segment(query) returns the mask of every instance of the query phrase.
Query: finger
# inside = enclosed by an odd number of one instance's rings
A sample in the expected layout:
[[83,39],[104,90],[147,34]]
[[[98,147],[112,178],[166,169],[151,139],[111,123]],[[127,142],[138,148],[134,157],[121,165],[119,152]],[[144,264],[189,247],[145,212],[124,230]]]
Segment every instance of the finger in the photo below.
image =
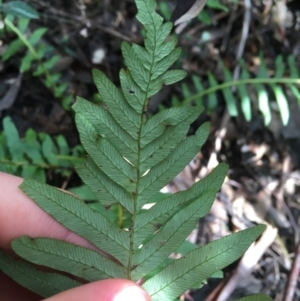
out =
[[0,248],[10,249],[10,243],[13,239],[27,234],[33,238],[38,237],[44,237],[55,238],[88,247],[92,246],[82,238],[65,228],[40,208],[17,187],[24,181],[21,178],[13,176],[0,172]]
[[151,301],[151,300],[147,293],[140,287],[132,282],[128,280],[120,279],[109,279],[95,282],[78,287],[74,289],[69,290],[47,299],[43,301],[67,301],[65,300],[80,301],[84,300],[87,301],[129,301]]

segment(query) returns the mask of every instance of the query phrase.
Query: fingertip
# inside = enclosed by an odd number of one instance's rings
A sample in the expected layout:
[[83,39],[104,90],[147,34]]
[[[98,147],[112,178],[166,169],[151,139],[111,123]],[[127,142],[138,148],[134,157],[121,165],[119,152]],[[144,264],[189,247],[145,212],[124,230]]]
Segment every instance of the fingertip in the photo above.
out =
[[139,286],[133,282],[128,280],[122,279],[106,279],[108,280],[103,280],[84,285],[64,292],[52,297],[45,300],[46,301],[67,301],[65,300],[80,301],[84,300],[87,301],[151,301],[149,295]]
[[133,284],[132,284],[123,289],[118,293],[111,298],[113,299],[108,299],[108,301],[133,301],[150,301],[150,298],[146,291],[141,288],[140,286]]

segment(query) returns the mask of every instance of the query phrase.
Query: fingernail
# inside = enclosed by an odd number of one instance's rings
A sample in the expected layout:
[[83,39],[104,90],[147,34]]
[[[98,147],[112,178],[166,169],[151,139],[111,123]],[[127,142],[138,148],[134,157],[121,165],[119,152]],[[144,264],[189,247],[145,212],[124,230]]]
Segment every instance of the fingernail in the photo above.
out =
[[146,292],[141,288],[137,286],[129,286],[125,288],[119,293],[114,297],[113,301],[130,301],[148,301],[149,299],[149,298]]

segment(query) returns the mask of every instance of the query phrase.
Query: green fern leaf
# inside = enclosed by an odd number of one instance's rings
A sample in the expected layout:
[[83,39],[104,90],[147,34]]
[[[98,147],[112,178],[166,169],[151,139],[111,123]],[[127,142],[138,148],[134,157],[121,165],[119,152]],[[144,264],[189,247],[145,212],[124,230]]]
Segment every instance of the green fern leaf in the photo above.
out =
[[80,200],[49,185],[39,183],[33,180],[25,180],[19,187],[41,207],[63,225],[72,231],[85,238],[93,244],[114,257],[126,265],[128,260],[129,238],[129,234],[126,232],[116,228],[106,217],[88,207]]
[[91,122],[97,133],[100,136],[106,137],[114,146],[118,148],[119,152],[123,154],[128,160],[134,164],[137,162],[133,161],[137,158],[137,143],[135,139],[118,124],[110,113],[106,110],[79,97],[78,97],[76,102],[73,108],[76,113],[81,113]]
[[[207,278],[215,272],[223,268],[238,259],[248,248],[251,244],[262,232],[266,228],[262,224],[243,231],[224,237],[208,244],[187,254],[182,258],[171,263],[164,269],[146,282],[143,286],[151,296],[153,301],[169,301],[173,300],[197,282],[200,282]],[[180,280],[184,276],[184,281]]]
[[110,112],[118,123],[134,138],[137,139],[137,131],[140,118],[139,114],[126,102],[124,97],[120,90],[101,72],[95,69],[93,72],[95,84],[96,84],[100,96],[107,106]]
[[[141,143],[143,147],[157,138],[164,134],[168,127],[175,126],[179,124],[188,122],[188,126],[198,117],[203,110],[203,107],[195,107],[188,106],[180,108],[172,108],[161,112],[157,114],[147,121],[144,126],[141,133]],[[188,129],[180,135],[180,141],[184,138],[186,134]],[[176,142],[175,146],[178,144]]]
[[[240,96],[241,102],[241,109],[247,121],[251,121],[252,117],[251,100],[249,94],[245,85],[238,85],[237,88],[237,90]],[[250,78],[250,75],[247,69],[246,70],[245,62],[242,60],[240,64],[241,64],[241,69],[242,69],[240,78],[242,79],[246,79]]]
[[[204,90],[204,88],[198,76],[193,75],[192,77],[192,81],[196,89],[196,91],[199,91],[200,92]],[[199,99],[195,99],[195,102],[199,105],[203,105],[203,101],[202,98],[197,98]]]
[[[288,102],[282,89],[279,85],[272,85],[272,86],[275,96],[279,110],[281,116],[282,122],[284,126],[287,125],[290,116],[289,111]],[[276,59],[275,63],[276,71],[274,77],[275,78],[282,78],[284,75],[285,67],[284,65],[282,56],[278,56]]]
[[39,15],[37,11],[32,7],[23,1],[10,1],[9,3],[5,4],[2,5],[1,9],[2,9],[4,13],[23,18],[34,19],[38,19],[39,17]]
[[161,264],[165,259],[168,256],[182,244],[186,238],[196,226],[199,218],[207,214],[214,200],[217,191],[214,190],[208,191],[202,196],[196,199],[177,212],[160,228],[159,232],[143,244],[143,248],[139,250],[133,255],[132,264],[138,267],[133,270],[133,279],[139,279],[153,270],[153,266]]
[[32,64],[35,59],[34,55],[30,52],[28,52],[24,57],[21,62],[20,70],[23,74],[24,73],[30,69]]
[[33,163],[38,164],[45,164],[45,162],[43,159],[41,152],[41,146],[38,140],[37,134],[34,130],[30,129],[29,128],[26,132],[25,137],[25,151],[28,156],[29,156]]
[[[266,88],[261,84],[259,83],[254,85],[257,91],[258,103],[259,109],[263,115],[264,119],[264,123],[266,126],[270,124],[271,120],[271,111],[269,101],[269,97]],[[264,61],[262,56],[261,55],[260,65],[258,74],[258,78],[268,78],[268,75],[267,68]]]
[[49,297],[64,291],[68,289],[74,288],[82,284],[81,283],[70,278],[56,273],[46,273],[35,269],[33,265],[26,262],[22,260],[16,260],[11,257],[0,252],[0,264],[2,271],[4,271],[6,275],[10,276],[12,278],[21,285],[27,288],[45,298]]
[[2,61],[6,61],[7,60],[17,53],[23,45],[23,42],[19,39],[17,39],[15,40],[9,44],[9,45],[6,49],[2,57]]
[[148,174],[142,177],[139,182],[137,204],[139,208],[146,203],[148,199],[152,196],[159,190],[165,186],[171,180],[192,160],[199,149],[204,143],[206,140],[208,135],[209,127],[208,123],[201,126],[197,131],[195,136],[189,137],[184,140],[178,144],[176,149],[175,149],[167,156],[165,160],[156,165],[150,170]]
[[[207,109],[210,114],[216,107],[218,102],[217,97],[218,96],[214,93],[210,93],[208,96],[208,104]],[[215,78],[211,72],[208,72],[208,78],[209,84],[211,87],[215,86],[219,85],[218,84]]]
[[12,159],[17,162],[20,162],[24,160],[23,145],[18,132],[14,124],[10,118],[8,117],[3,120],[3,124],[4,132],[6,136],[7,140],[7,145],[11,154],[12,154]]
[[21,33],[22,31],[23,35],[26,31],[29,25],[30,21],[30,19],[28,18],[19,18],[18,23],[18,27]]
[[97,166],[106,174],[111,178],[117,183],[122,186],[123,185],[134,191],[134,184],[137,180],[134,168],[129,162],[127,162],[114,146],[106,139],[101,139],[92,125],[83,115],[78,114],[76,117],[76,122],[78,130],[80,134],[81,141],[84,147]]
[[[297,70],[296,65],[295,57],[294,55],[290,55],[288,58],[288,63],[290,70],[291,78],[294,78],[299,79],[300,77],[299,70]],[[299,107],[300,105],[300,91],[295,85],[289,84],[289,86],[292,92],[298,101]]]
[[105,206],[110,206],[116,203],[119,203],[131,213],[135,212],[134,211],[134,205],[131,197],[129,193],[124,188],[117,184],[98,168],[94,162],[94,161],[89,158],[87,158],[85,165],[76,169],[78,173],[82,179],[97,197],[100,202]]
[[[230,87],[227,87],[222,90],[226,103],[229,115],[232,116],[238,116],[237,106],[236,105],[235,101],[235,97],[234,97]],[[225,82],[229,82],[233,80],[233,78],[231,74],[227,68],[226,68],[225,64],[221,61],[221,66],[223,70]]]
[[35,46],[41,39],[47,31],[48,29],[44,27],[39,27],[41,28],[36,29],[30,36],[28,39],[28,42],[33,46]]
[[166,221],[183,207],[195,200],[195,198],[202,196],[204,192],[210,189],[213,190],[219,190],[223,182],[228,169],[227,164],[220,164],[206,177],[192,186],[192,187],[185,191],[179,192],[168,197],[158,203],[147,211],[143,211],[137,215],[135,223],[134,246],[135,250],[140,245],[159,228],[159,226],[163,225]]
[[32,239],[26,236],[12,241],[12,247],[14,251],[27,260],[38,265],[42,264],[63,272],[68,272],[72,269],[72,274],[91,282],[101,279],[121,277],[126,278],[126,269],[118,264],[104,257],[100,254],[94,251],[78,246],[53,239],[44,238]]

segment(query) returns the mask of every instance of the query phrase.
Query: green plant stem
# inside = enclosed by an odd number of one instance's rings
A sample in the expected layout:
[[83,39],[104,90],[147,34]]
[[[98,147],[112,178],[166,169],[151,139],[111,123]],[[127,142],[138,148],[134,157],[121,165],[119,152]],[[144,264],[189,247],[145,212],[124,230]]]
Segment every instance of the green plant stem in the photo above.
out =
[[33,55],[34,55],[37,60],[39,60],[39,56],[38,55],[32,46],[27,40],[26,38],[19,30],[8,18],[5,18],[5,24],[18,35],[18,36],[27,47]]
[[264,78],[266,79],[259,78],[255,78],[253,79],[242,79],[234,81],[230,81],[213,87],[211,87],[198,93],[183,100],[182,105],[187,104],[191,102],[191,101],[204,96],[226,88],[231,87],[242,85],[257,84],[300,84],[300,79],[283,78],[277,79],[279,78]]
[[76,157],[65,155],[55,155],[55,159],[56,158],[60,160],[74,161],[84,163],[84,159],[83,159],[80,157]]

